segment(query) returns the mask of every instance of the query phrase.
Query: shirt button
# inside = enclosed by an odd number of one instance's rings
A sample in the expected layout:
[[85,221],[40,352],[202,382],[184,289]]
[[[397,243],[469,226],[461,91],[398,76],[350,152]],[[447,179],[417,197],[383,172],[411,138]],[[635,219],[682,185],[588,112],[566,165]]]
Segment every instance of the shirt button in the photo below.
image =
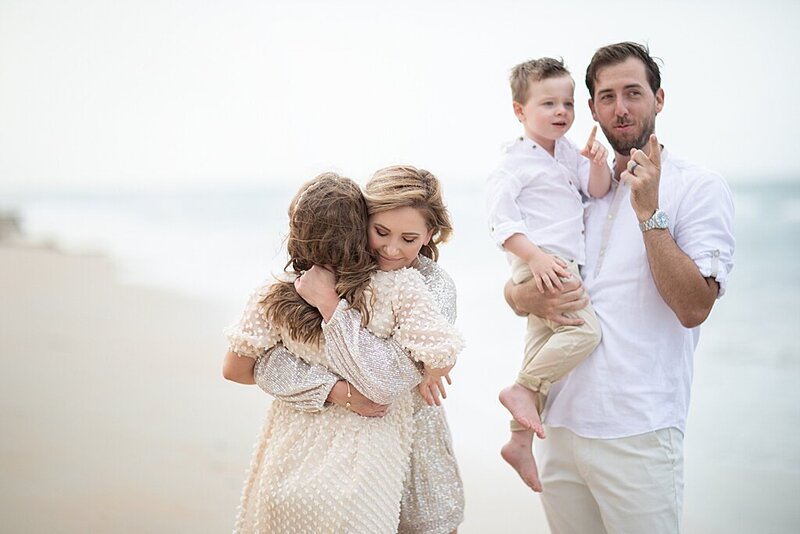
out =
[[615,217],[614,216],[613,214],[609,214],[607,218],[610,220],[611,220]]

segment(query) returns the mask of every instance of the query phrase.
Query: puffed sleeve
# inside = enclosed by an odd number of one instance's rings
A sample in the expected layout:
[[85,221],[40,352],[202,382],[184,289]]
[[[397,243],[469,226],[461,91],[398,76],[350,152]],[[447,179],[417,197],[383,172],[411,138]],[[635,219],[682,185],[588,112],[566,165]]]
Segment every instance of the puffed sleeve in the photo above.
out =
[[442,315],[439,308],[432,299],[421,275],[415,269],[404,269],[395,272],[395,292],[393,303],[395,318],[394,339],[410,353],[412,358],[434,368],[442,368],[455,364],[457,354],[462,350],[464,343],[462,336]]
[[733,256],[735,245],[733,233],[734,207],[732,195],[723,177],[708,171],[700,172],[696,171],[691,178],[691,188],[684,197],[676,214],[673,234],[676,242],[683,252],[693,260],[704,277],[713,277],[719,285],[718,299],[725,293],[728,276],[733,267]]
[[336,375],[321,365],[313,365],[293,355],[280,343],[257,359],[254,370],[255,383],[264,391],[274,397],[286,403],[295,410],[310,412],[319,412],[325,407],[326,400],[332,388],[340,378]]
[[267,350],[273,347],[280,339],[279,333],[273,330],[266,322],[262,300],[269,286],[262,286],[253,292],[239,322],[229,327],[224,331],[229,343],[229,350],[240,356],[256,359]]
[[323,324],[326,356],[329,368],[349,381],[358,391],[377,404],[390,404],[401,395],[406,393],[421,381],[421,373],[405,351],[402,345],[395,340],[380,338],[361,326],[361,317],[359,313],[348,306],[347,301],[341,300],[329,322]]

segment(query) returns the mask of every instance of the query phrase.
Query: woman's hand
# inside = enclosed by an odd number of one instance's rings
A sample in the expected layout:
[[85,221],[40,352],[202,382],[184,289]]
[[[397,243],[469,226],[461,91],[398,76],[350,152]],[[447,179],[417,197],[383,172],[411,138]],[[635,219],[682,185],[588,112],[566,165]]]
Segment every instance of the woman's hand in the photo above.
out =
[[387,412],[389,405],[380,405],[370,400],[353,387],[343,380],[339,380],[335,384],[328,396],[327,401],[339,406],[344,407],[364,417],[383,417]]
[[335,290],[336,280],[336,276],[332,269],[322,266],[314,265],[311,269],[303,273],[295,279],[294,284],[297,293],[307,302],[318,309],[326,322],[330,320],[338,305],[340,299]]
[[449,373],[453,366],[442,368],[430,368],[425,366],[422,380],[418,387],[421,395],[429,406],[437,405],[441,405],[441,399],[446,399],[446,390],[442,379],[447,381],[448,385],[452,385]]

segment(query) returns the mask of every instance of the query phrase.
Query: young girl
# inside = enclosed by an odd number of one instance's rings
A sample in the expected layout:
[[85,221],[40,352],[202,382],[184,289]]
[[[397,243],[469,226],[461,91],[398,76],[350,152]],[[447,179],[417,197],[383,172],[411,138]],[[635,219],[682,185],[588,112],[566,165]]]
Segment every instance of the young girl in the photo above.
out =
[[[249,374],[251,384],[254,359],[279,342],[311,364],[321,364],[340,375],[369,374],[375,354],[357,354],[345,359],[333,351],[325,351],[326,332],[350,312],[357,312],[373,333],[385,337],[392,336],[417,360],[425,363],[428,369],[445,369],[454,363],[462,339],[439,314],[426,292],[426,287],[419,273],[410,269],[376,273],[366,246],[366,205],[355,183],[327,172],[303,187],[290,206],[290,230],[287,245],[294,274],[256,292],[238,325],[229,332],[231,349],[226,356],[225,375],[231,378]],[[306,532],[396,532],[404,477],[408,469],[411,444],[413,404],[410,388],[420,379],[416,369],[406,357],[391,363],[405,372],[404,383],[385,418],[362,418],[345,407],[334,406],[320,413],[303,413],[278,400],[273,403],[257,444],[235,531]],[[322,313],[301,300],[298,292],[313,300],[315,287],[324,295],[332,274],[319,266],[325,266],[335,273],[336,307],[320,305]],[[377,388],[383,377],[372,377]]]

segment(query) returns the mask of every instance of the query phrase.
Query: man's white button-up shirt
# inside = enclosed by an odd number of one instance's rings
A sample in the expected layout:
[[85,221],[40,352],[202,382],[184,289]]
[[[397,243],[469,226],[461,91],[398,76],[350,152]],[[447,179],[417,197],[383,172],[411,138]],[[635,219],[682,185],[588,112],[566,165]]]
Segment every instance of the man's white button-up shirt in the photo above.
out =
[[[699,327],[686,329],[661,297],[652,277],[641,230],[630,202],[630,188],[623,182],[602,199],[594,199],[588,204],[586,216],[586,238],[587,260],[582,275],[601,326],[602,340],[596,350],[566,377],[550,388],[544,420],[549,425],[568,428],[580,436],[592,438],[613,438],[629,436],[669,427],[685,430],[693,368],[693,354],[699,338]],[[731,193],[724,179],[717,174],[682,160],[663,150],[658,206],[669,216],[669,231],[682,251],[693,260],[704,277],[713,277],[719,284],[719,297],[726,291],[728,274],[733,266],[734,239],[733,234],[734,207]]]

